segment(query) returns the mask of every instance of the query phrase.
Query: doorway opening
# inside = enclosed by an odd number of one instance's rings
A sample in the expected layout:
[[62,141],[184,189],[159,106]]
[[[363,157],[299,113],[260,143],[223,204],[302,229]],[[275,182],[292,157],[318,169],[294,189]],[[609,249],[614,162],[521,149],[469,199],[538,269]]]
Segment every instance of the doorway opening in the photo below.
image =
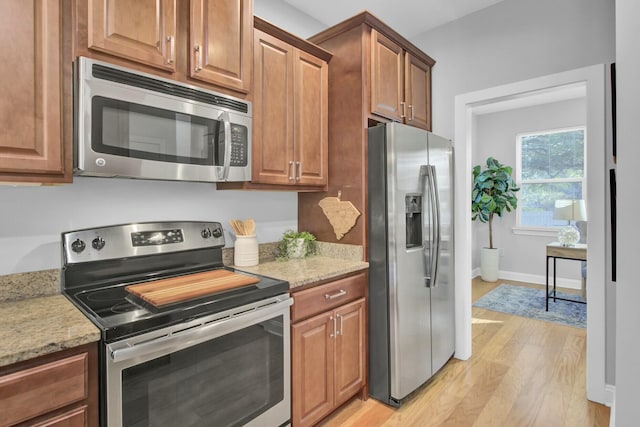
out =
[[[589,227],[588,242],[589,250],[587,255],[589,300],[587,307],[587,398],[606,405],[608,401],[605,380],[605,246],[601,243],[606,241],[605,222],[605,165],[604,161],[606,136],[605,127],[605,65],[597,65],[487,89],[457,96],[455,100],[455,136],[454,140],[455,158],[455,206],[456,324],[456,358],[467,360],[472,354],[471,338],[472,274],[472,242],[473,231],[471,219],[471,189],[475,130],[474,121],[478,113],[490,108],[526,101],[531,96],[547,97],[557,88],[584,87],[586,103],[586,126],[587,139],[586,146],[587,190]],[[544,258],[544,248],[540,249],[540,257]]]

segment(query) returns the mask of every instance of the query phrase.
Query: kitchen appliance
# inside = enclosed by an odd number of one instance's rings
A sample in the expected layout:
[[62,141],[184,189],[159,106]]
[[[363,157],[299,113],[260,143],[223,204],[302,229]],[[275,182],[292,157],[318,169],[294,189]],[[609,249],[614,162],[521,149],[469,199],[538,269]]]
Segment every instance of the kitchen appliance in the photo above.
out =
[[[220,222],[162,222],[117,225],[62,233],[62,292],[101,329],[100,356],[100,414],[102,426],[237,426],[281,426],[290,423],[290,298],[288,282],[254,274],[244,273],[222,265],[222,249],[225,243]],[[173,293],[166,299],[168,290]]]
[[74,124],[75,142],[74,170],[76,175],[208,182],[225,181],[249,181],[251,177],[252,105],[246,101],[197,87],[80,56],[75,64],[74,101],[75,119]]
[[368,128],[369,259],[370,269],[369,310],[372,314],[369,321],[370,391],[371,396],[390,405],[399,406],[405,398],[426,382],[450,359],[454,351],[454,302],[452,145],[450,141],[421,129],[397,123]]

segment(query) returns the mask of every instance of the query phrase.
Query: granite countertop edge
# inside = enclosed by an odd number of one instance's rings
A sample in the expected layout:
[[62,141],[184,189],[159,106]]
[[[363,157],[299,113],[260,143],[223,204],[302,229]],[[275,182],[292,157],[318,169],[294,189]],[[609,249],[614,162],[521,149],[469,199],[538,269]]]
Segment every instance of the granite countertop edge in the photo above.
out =
[[285,261],[272,261],[248,267],[242,266],[232,266],[237,270],[266,276],[288,281],[291,290],[306,285],[318,282],[321,282],[342,276],[347,274],[354,273],[368,269],[369,265],[368,262],[340,259],[324,256],[313,256],[303,259],[292,259]]
[[31,359],[100,340],[100,330],[65,297],[61,295],[54,295],[0,303],[0,367]]

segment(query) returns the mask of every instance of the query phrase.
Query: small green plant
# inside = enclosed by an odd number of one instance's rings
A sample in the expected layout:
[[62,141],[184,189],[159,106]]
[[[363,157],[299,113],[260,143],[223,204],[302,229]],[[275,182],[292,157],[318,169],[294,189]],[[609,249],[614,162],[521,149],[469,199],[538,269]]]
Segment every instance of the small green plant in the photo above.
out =
[[277,258],[278,260],[283,261],[293,258],[303,258],[317,253],[317,241],[315,236],[311,233],[305,231],[299,232],[291,230],[287,230],[278,244],[277,251],[278,251]]
[[487,168],[482,170],[480,164],[474,167],[473,172],[472,209],[472,219],[481,221],[489,224],[489,238],[490,248],[493,249],[492,222],[495,214],[502,217],[505,210],[508,212],[517,208],[517,198],[514,193],[520,190],[515,184],[511,176],[512,172],[512,168],[504,165],[494,158],[490,157],[486,160]]

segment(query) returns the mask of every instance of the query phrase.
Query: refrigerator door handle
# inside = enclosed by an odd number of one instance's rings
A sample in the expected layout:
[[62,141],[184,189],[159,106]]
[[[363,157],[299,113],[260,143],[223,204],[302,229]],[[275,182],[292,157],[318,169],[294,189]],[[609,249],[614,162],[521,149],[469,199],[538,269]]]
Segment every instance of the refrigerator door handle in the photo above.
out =
[[432,274],[431,281],[432,287],[437,287],[437,281],[439,262],[441,247],[441,218],[440,201],[436,177],[436,170],[435,165],[429,165],[429,176],[432,201],[434,237],[433,241],[435,245],[434,255],[432,258]]
[[[428,217],[429,230],[424,228],[425,220],[422,221],[423,233],[423,260],[425,287],[431,287],[432,280],[433,238],[433,221],[431,203],[429,204],[431,209],[424,209],[423,211]],[[420,165],[420,180],[422,197],[423,203],[428,200],[431,202],[431,191],[429,187],[431,186],[429,165]]]

